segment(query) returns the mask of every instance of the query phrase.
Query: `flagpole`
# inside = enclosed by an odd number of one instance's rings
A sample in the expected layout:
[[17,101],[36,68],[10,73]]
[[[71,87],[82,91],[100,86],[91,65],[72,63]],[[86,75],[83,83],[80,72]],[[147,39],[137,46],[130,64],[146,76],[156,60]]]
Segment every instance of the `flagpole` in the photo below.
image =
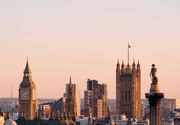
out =
[[129,41],[128,43],[128,66],[129,64]]

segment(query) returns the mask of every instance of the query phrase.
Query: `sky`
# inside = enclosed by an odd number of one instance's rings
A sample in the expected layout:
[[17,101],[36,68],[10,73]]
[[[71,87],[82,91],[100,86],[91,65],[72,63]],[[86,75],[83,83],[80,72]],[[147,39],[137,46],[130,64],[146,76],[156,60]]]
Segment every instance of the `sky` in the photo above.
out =
[[32,73],[32,77],[37,89],[37,98],[52,98],[57,99],[63,96],[65,89],[65,84],[68,83],[71,75],[72,82],[77,84],[80,88],[82,97],[87,85],[87,79],[94,79],[99,81],[99,83],[106,83],[108,86],[108,98],[116,98],[116,89],[115,72],[118,59],[127,63],[127,51],[128,41],[131,46],[130,51],[130,63],[139,61],[141,66],[141,98],[145,98],[145,93],[149,92],[151,80],[149,76],[152,63],[156,65],[160,91],[165,93],[165,98],[180,98],[180,94],[179,90],[180,86],[180,17],[180,0],[151,0],[147,1],[141,0],[111,0],[91,0],[87,1],[83,0],[31,0],[27,1],[21,0],[16,1],[11,0],[0,1],[0,90],[0,98],[11,96],[11,84],[12,86],[13,97],[18,97],[18,93],[19,85],[22,80],[27,56],[29,59],[29,63]]

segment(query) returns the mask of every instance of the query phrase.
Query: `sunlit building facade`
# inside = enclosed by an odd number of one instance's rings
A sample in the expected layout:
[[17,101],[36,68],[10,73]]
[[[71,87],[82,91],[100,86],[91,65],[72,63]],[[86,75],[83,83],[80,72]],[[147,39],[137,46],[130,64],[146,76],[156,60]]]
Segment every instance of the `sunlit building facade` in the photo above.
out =
[[123,61],[120,68],[119,60],[116,67],[116,113],[119,114],[124,114],[129,118],[135,118],[140,119],[141,117],[141,71],[139,61],[137,65],[133,61],[132,68],[129,64],[129,63],[126,65],[125,66]]

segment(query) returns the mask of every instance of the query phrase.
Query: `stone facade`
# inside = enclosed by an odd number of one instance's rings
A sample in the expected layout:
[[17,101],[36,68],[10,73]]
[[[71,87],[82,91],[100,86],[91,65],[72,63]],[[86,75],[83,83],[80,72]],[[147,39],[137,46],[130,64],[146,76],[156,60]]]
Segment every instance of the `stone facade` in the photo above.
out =
[[19,125],[73,125],[77,124],[73,122],[68,120],[63,120],[56,119],[52,120],[19,120],[15,122]]
[[34,119],[36,110],[36,87],[32,79],[30,67],[29,69],[28,59],[26,65],[24,72],[24,76],[19,88],[19,114],[21,118],[22,116],[29,120],[30,120]]
[[164,98],[164,94],[162,93],[146,93],[146,98],[148,98],[150,107],[150,125],[161,125],[160,114],[161,99]]
[[140,119],[141,117],[141,71],[139,61],[137,65],[137,67],[134,61],[131,68],[129,64],[129,63],[125,66],[123,61],[120,69],[120,66],[119,61],[118,61],[116,69],[116,113],[119,114],[124,114],[129,118],[135,118]]
[[[80,90],[77,84],[72,84],[72,92],[74,96],[75,100],[77,107],[76,105],[77,111],[77,116],[80,116],[81,115],[80,110]],[[66,86],[66,96],[70,96],[68,95],[69,93],[69,85],[71,84],[67,83]]]
[[72,85],[71,78],[70,76],[69,87],[68,94],[67,95],[69,96],[66,96],[65,109],[66,116],[70,116],[75,117],[77,116],[77,104],[75,100],[75,95],[73,94],[73,90]]
[[65,105],[66,97],[63,97],[59,99],[59,100],[52,103],[52,112],[59,112],[61,116],[65,116],[66,114],[65,113],[65,109],[66,103]]

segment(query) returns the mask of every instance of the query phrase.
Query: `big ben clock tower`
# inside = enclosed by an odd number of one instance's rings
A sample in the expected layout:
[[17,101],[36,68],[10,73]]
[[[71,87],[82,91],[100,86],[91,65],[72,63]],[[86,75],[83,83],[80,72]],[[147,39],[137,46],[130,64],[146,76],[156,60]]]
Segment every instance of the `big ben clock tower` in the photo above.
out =
[[30,120],[34,119],[35,115],[36,105],[36,87],[33,81],[32,80],[31,71],[29,67],[28,60],[27,58],[27,60],[26,67],[25,67],[23,79],[19,87],[19,113],[20,115],[24,114],[24,117],[29,120]]

